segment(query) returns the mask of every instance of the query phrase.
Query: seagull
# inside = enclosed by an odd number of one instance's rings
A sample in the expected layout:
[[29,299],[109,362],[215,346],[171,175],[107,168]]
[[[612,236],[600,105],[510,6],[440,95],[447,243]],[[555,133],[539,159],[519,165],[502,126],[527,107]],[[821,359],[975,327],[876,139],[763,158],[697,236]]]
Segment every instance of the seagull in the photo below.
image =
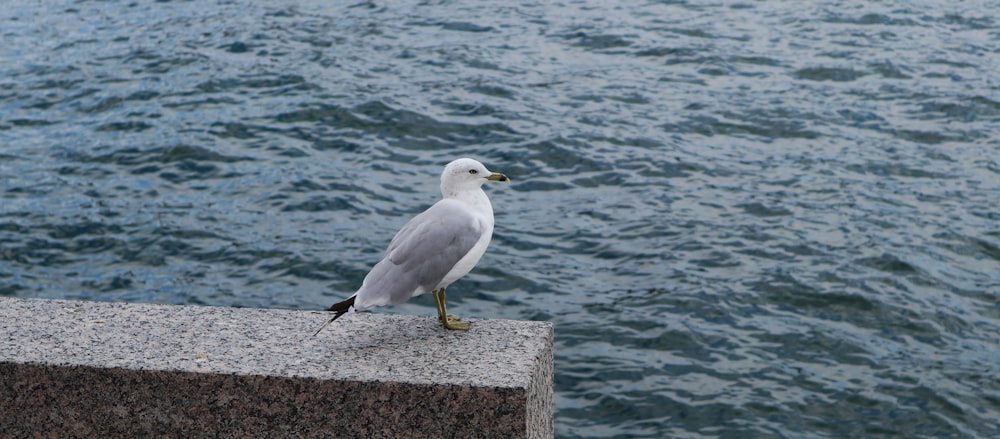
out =
[[448,313],[446,307],[445,288],[471,271],[485,252],[491,240],[494,224],[493,207],[481,186],[488,181],[508,182],[509,178],[501,173],[489,171],[482,163],[470,158],[460,158],[447,164],[442,172],[440,186],[443,198],[408,222],[396,233],[383,257],[365,277],[360,288],[347,299],[332,305],[325,310],[336,313],[314,335],[348,311],[362,311],[391,303],[398,304],[418,295],[431,291],[435,299],[439,319],[444,328],[451,330],[469,330],[470,323]]

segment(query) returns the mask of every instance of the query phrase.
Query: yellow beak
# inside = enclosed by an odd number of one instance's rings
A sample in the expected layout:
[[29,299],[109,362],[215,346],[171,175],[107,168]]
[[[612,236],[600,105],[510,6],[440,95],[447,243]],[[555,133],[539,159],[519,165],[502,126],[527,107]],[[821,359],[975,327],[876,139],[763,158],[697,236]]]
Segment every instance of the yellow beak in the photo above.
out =
[[493,181],[509,182],[510,180],[507,176],[501,173],[495,172],[494,172],[486,179]]

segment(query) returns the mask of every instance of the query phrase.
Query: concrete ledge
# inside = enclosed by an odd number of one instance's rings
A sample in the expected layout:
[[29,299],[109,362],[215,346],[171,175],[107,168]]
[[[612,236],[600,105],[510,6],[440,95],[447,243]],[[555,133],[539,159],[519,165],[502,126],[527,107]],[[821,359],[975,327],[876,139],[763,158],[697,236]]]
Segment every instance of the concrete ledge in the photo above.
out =
[[345,315],[317,336],[311,335],[329,316],[322,312],[0,298],[0,437],[552,437],[552,323],[499,320],[474,320],[469,332],[446,332],[433,317],[359,313]]

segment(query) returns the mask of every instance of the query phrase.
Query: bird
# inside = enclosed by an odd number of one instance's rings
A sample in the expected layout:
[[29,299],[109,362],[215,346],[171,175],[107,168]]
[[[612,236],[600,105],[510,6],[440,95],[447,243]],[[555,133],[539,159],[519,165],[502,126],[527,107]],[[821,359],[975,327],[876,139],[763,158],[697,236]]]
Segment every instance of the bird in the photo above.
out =
[[490,243],[494,226],[493,206],[481,186],[489,181],[510,182],[509,178],[503,173],[489,171],[481,162],[470,158],[460,158],[446,164],[440,178],[442,199],[407,222],[393,237],[382,259],[369,271],[358,290],[348,298],[325,309],[335,313],[314,335],[349,311],[363,311],[379,306],[402,303],[413,297],[431,291],[434,297],[439,320],[444,328],[450,330],[468,330],[471,324],[454,315],[447,313],[445,291],[448,286],[471,271],[482,257]]

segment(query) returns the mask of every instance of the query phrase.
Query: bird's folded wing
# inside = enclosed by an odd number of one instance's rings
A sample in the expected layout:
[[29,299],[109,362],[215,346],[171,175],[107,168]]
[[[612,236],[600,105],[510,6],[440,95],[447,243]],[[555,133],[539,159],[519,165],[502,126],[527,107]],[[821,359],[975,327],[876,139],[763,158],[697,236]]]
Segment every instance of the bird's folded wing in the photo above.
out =
[[485,229],[483,220],[465,210],[455,200],[442,200],[409,221],[393,238],[382,260],[374,266],[365,279],[361,288],[356,294],[355,309],[362,310],[391,303],[401,303],[409,299],[413,294],[427,292],[434,288],[457,263],[473,248]]

